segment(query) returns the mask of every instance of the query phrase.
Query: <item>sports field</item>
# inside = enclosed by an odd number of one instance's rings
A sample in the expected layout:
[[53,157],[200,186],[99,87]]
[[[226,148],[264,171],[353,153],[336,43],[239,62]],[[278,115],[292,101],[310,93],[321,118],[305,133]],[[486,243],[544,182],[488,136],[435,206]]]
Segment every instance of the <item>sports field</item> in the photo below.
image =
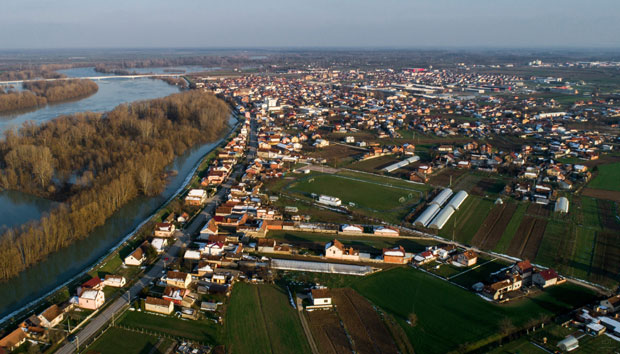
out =
[[230,353],[252,354],[257,353],[311,353],[310,348],[304,333],[296,310],[291,307],[286,291],[274,285],[252,285],[245,283],[239,283],[235,285],[226,316],[226,346]]
[[288,190],[306,193],[324,194],[340,198],[344,204],[351,202],[362,208],[366,208],[378,211],[388,211],[408,205],[416,202],[420,199],[421,195],[420,191],[412,187],[395,186],[390,184],[387,180],[382,182],[370,181],[361,178],[337,175],[321,174],[323,175],[316,175],[305,178],[289,186]]
[[[561,312],[593,300],[593,294],[590,290],[570,284],[565,284],[547,289],[540,295],[532,299],[524,299],[511,304],[499,305],[485,301],[477,295],[417,270],[409,268],[394,268],[359,279],[353,283],[353,287],[372,302],[394,316],[407,334],[416,352],[427,353],[443,353],[459,349],[474,349],[496,339],[500,330],[500,322],[508,320],[516,327],[521,326],[530,319]],[[405,321],[413,312],[417,317],[417,324],[412,327]]]
[[597,174],[595,178],[588,184],[588,187],[593,188],[615,191],[620,191],[620,163],[613,163],[611,164],[607,164],[599,165]]

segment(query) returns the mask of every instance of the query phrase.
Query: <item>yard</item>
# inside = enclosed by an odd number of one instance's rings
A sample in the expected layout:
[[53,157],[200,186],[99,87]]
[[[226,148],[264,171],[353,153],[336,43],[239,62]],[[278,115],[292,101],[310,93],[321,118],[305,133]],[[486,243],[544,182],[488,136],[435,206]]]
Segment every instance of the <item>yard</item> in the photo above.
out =
[[182,319],[170,316],[159,315],[150,313],[134,311],[127,311],[123,316],[119,322],[120,326],[127,327],[133,329],[142,329],[151,332],[165,334],[174,337],[178,337],[187,339],[205,344],[219,344],[218,337],[222,327],[211,320],[190,320]]
[[94,352],[104,354],[116,354],[118,353],[137,354],[164,353],[172,344],[171,340],[158,338],[158,337],[119,328],[113,327],[108,330],[88,348],[86,352]]
[[226,345],[230,353],[310,353],[310,348],[301,326],[297,312],[291,306],[285,290],[273,285],[252,285],[244,283],[238,283],[234,288],[231,300],[226,315]]
[[[515,327],[523,326],[528,320],[563,312],[592,300],[594,295],[588,290],[571,284],[565,284],[545,290],[542,294],[532,299],[524,299],[511,304],[499,305],[487,302],[475,294],[419,271],[407,268],[396,268],[359,279],[352,284],[354,288],[373,303],[394,316],[405,331],[417,352],[432,353],[442,353],[458,349],[473,349],[484,345],[498,338],[500,323],[509,320]],[[417,322],[415,326],[408,325],[406,320],[411,314],[417,315]]]

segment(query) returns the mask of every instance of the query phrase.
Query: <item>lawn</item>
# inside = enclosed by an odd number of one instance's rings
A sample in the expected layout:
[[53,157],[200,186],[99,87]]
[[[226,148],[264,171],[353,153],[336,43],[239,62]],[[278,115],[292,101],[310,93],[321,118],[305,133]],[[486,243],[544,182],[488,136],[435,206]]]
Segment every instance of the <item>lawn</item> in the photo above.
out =
[[302,179],[295,183],[289,186],[289,190],[306,193],[324,194],[340,198],[344,204],[351,202],[355,203],[357,207],[365,208],[377,211],[388,211],[419,201],[422,192],[410,187],[395,186],[385,183],[363,180],[359,178],[334,175],[319,174]]
[[[170,345],[170,341],[159,343],[163,345],[158,345],[160,338],[146,334],[131,331],[115,327],[113,327],[108,330],[88,348],[87,352],[95,352],[103,354],[115,354],[119,353],[136,354],[150,354],[152,350],[155,353],[162,353],[167,348],[163,348],[164,344]],[[155,350],[153,349],[159,346],[159,350]]]
[[166,334],[171,336],[184,338],[208,344],[218,344],[218,333],[222,327],[210,320],[190,320],[182,319],[170,316],[158,315],[144,312],[132,311],[127,311],[118,324],[131,328],[142,329],[153,332]]
[[582,213],[582,222],[584,226],[599,229],[601,228],[598,205],[596,198],[585,197],[581,197],[581,210],[577,211]]
[[450,281],[469,289],[471,289],[471,286],[479,282],[487,283],[489,280],[489,275],[508,266],[508,264],[496,259],[490,262],[486,259],[478,258],[478,265],[480,266],[469,268],[472,270],[462,269],[462,273],[450,279]]
[[238,283],[234,288],[232,296],[226,316],[226,342],[229,352],[234,353],[311,353],[296,310],[291,307],[286,291],[274,285],[252,285],[244,283]]
[[620,163],[614,163],[610,164],[604,164],[598,166],[598,172],[595,178],[589,183],[588,187],[616,191],[620,191]]
[[505,253],[509,247],[510,243],[516,232],[521,222],[527,208],[528,203],[519,203],[519,204],[506,228],[503,233],[501,238],[495,247],[495,251],[501,253]]
[[[406,332],[416,351],[426,353],[442,353],[465,347],[472,349],[482,346],[498,338],[500,322],[507,318],[517,327],[522,326],[530,319],[563,312],[593,300],[593,294],[590,290],[571,284],[565,284],[548,289],[539,296],[504,305],[493,304],[482,299],[477,295],[422,272],[409,268],[395,268],[362,278],[353,283],[353,288],[377,305],[393,315]],[[409,326],[405,320],[412,313],[416,313],[418,319],[416,327]]]

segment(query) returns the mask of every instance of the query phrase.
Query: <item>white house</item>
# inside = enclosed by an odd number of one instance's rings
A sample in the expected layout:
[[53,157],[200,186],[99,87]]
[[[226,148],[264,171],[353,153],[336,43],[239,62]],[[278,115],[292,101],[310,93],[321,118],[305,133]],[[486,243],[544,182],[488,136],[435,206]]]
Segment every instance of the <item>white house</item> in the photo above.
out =
[[99,290],[85,290],[80,296],[78,300],[78,307],[85,309],[95,310],[102,306],[105,301],[105,296],[103,291]]
[[104,280],[103,282],[105,286],[120,287],[118,288],[125,286],[126,282],[126,281],[125,277],[117,275],[106,275]]
[[312,302],[312,305],[306,306],[306,310],[311,311],[318,309],[328,309],[332,307],[332,297],[330,292],[328,288],[318,288],[316,289],[312,289],[310,293],[310,298]]
[[558,281],[558,274],[552,269],[546,269],[533,275],[532,280],[535,285],[538,285],[544,288],[550,286],[555,285]]
[[151,243],[151,245],[155,251],[159,254],[160,254],[164,251],[164,247],[167,246],[167,240],[162,238],[154,238]]
[[325,249],[325,257],[327,258],[343,260],[358,261],[360,258],[359,251],[351,247],[347,248],[340,242],[337,240],[335,240],[326,244]]

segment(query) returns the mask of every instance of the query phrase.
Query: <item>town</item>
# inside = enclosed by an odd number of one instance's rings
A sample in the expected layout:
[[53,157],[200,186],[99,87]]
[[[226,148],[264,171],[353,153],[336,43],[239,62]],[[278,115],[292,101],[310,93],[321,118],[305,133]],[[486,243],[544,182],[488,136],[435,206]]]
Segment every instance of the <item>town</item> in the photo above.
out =
[[[615,352],[620,348],[620,297],[618,289],[620,223],[617,206],[620,201],[619,95],[596,91],[591,81],[511,73],[515,64],[481,65],[459,63],[451,67],[358,68],[306,67],[273,70],[265,74],[241,73],[220,76],[210,73],[188,76],[194,90],[208,92],[229,103],[235,127],[218,148],[206,156],[186,188],[129,239],[77,281],[51,297],[35,311],[15,321],[0,340],[0,352],[12,352],[29,343],[56,353],[128,351],[144,346],[168,353],[227,353],[274,352],[335,353],[554,352],[558,351]],[[550,67],[589,69],[602,63],[548,63]],[[548,64],[538,60],[522,66],[540,68]]]

